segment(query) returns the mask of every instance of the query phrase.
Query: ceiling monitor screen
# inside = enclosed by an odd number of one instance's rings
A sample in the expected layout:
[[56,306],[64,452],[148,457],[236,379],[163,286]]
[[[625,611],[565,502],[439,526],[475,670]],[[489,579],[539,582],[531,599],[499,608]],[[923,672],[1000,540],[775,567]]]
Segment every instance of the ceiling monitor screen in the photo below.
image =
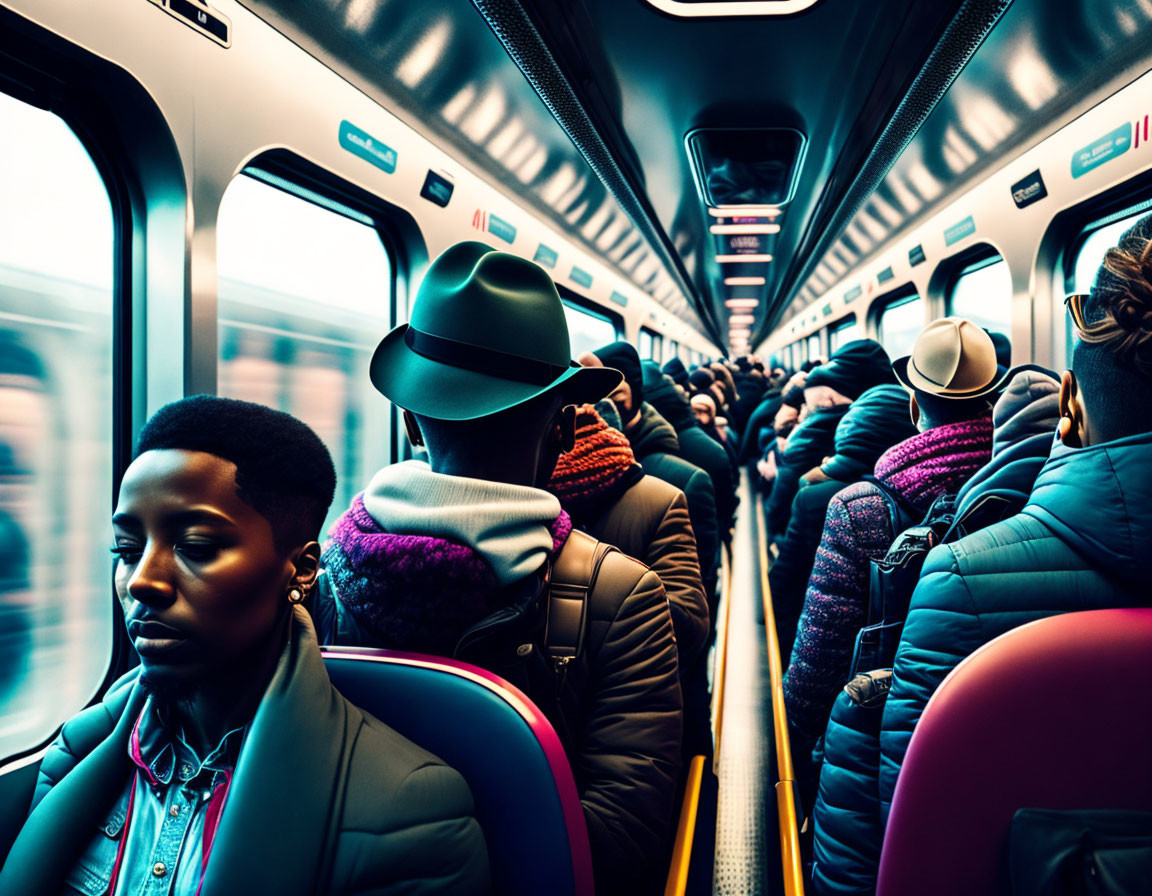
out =
[[806,144],[805,136],[792,128],[764,128],[760,129],[697,129],[687,134],[686,143],[698,189],[705,204],[714,207],[751,206],[779,206],[788,202],[793,195]]

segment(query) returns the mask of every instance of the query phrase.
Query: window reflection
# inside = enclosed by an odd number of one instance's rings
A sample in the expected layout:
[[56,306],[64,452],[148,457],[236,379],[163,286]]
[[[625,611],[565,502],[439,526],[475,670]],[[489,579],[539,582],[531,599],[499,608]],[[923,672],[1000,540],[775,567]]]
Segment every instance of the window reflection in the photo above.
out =
[[112,476],[112,335],[114,231],[112,209],[106,189],[88,153],[69,127],[58,117],[0,93],[0,237],[0,759],[42,743],[93,696],[103,678],[110,658],[112,609],[110,535]]

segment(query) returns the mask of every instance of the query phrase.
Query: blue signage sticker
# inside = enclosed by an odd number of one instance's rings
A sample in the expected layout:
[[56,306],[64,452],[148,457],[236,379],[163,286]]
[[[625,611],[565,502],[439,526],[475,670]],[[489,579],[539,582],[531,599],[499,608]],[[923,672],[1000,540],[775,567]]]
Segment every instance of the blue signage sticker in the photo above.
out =
[[395,172],[397,161],[396,151],[346,120],[341,122],[339,132],[339,140],[341,147],[390,174]]
[[570,279],[574,282],[586,288],[590,288],[593,282],[593,278],[591,274],[578,267],[574,266],[570,275]]
[[882,284],[894,279],[894,272],[892,267],[888,266],[877,274],[877,280],[878,284]]
[[1132,126],[1129,121],[1073,154],[1071,162],[1071,174],[1073,178],[1078,178],[1128,151],[1132,143]]
[[926,261],[926,255],[922,245],[915,245],[909,252],[909,258],[910,266],[914,267]]
[[970,215],[945,230],[944,235],[946,245],[950,246],[975,233],[976,229],[974,218]]
[[863,292],[862,286],[858,284],[849,290],[844,295],[844,299],[845,303],[852,302],[861,296]]
[[833,307],[831,303],[826,303],[823,308],[823,314],[825,317],[830,316],[833,312]]
[[554,250],[542,243],[541,243],[536,252],[533,260],[537,263],[550,269],[554,269],[558,260],[558,253]]
[[623,307],[628,306],[628,297],[625,295],[617,291],[613,291],[610,296],[611,301]]
[[494,214],[489,214],[487,231],[508,243],[513,243],[516,237],[517,230],[513,225],[505,221]]

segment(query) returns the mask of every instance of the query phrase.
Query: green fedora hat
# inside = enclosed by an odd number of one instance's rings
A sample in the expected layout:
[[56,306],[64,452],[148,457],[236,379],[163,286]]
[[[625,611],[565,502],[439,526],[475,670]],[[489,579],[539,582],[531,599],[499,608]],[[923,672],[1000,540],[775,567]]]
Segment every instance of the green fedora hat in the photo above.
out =
[[471,420],[506,410],[553,389],[562,389],[568,402],[580,404],[594,402],[609,394],[622,380],[620,372],[607,368],[583,368],[572,361],[564,308],[552,279],[540,266],[521,258],[472,241],[451,246],[432,263],[418,291],[408,324],[397,326],[380,342],[370,364],[370,379],[377,390],[398,406],[421,416],[445,420]]

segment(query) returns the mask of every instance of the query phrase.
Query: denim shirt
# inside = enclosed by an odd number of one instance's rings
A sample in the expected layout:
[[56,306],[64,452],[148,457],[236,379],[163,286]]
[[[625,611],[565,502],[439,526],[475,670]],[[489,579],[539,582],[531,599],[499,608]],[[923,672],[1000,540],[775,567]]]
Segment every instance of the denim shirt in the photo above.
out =
[[125,788],[68,877],[63,893],[91,896],[195,896],[199,889],[208,854],[247,726],[230,731],[203,761],[176,730],[167,724],[160,706],[149,696],[129,738],[128,752],[136,769]]

